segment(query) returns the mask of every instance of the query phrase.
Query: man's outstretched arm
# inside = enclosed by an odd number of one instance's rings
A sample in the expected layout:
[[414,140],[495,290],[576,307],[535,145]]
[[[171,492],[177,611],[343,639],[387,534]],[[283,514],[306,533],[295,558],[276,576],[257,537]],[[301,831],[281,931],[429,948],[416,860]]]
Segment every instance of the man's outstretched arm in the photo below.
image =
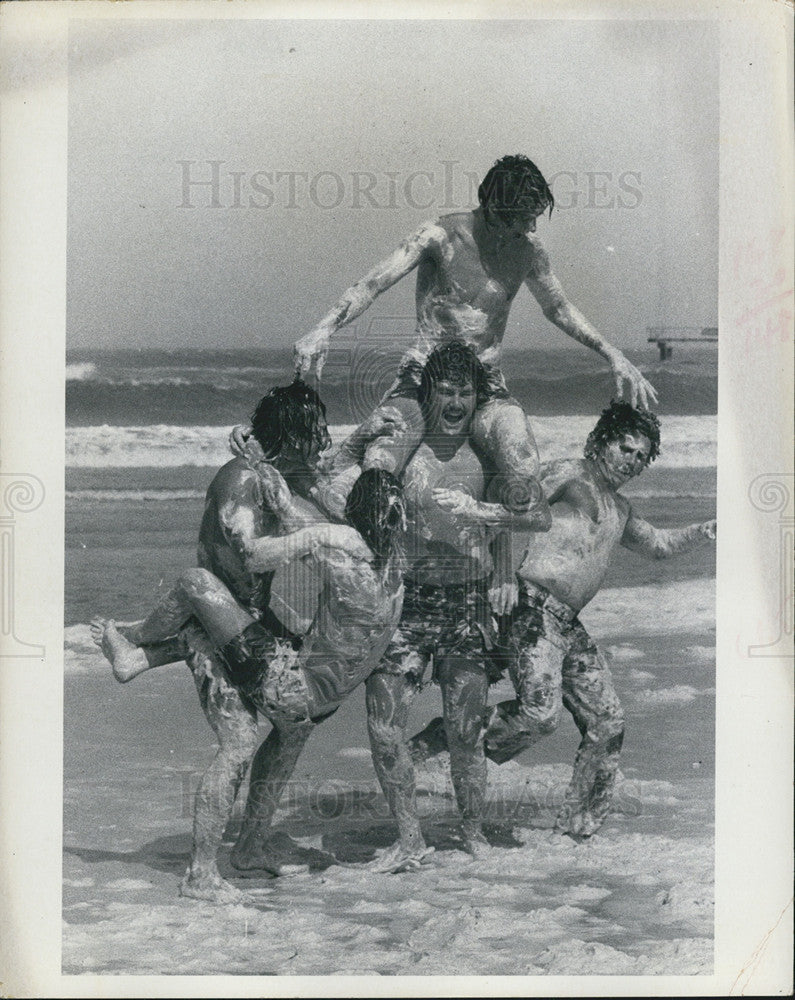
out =
[[716,538],[716,520],[692,524],[684,528],[672,529],[659,529],[642,519],[630,514],[621,541],[622,546],[649,558],[661,559],[696,548]]
[[452,490],[437,486],[431,491],[434,502],[454,516],[469,524],[490,526],[507,530],[548,531],[551,526],[551,516],[548,504],[542,493],[537,502],[526,511],[515,513],[501,504],[476,500],[468,494],[460,490]]
[[524,282],[540,305],[546,318],[566,334],[585,346],[595,351],[607,360],[612,369],[618,394],[622,395],[627,390],[632,404],[648,408],[657,402],[657,394],[653,387],[637,368],[628,361],[621,351],[606,341],[568,299],[559,280],[553,273],[548,256],[540,244],[534,244],[531,270]]
[[445,231],[435,223],[429,222],[402,243],[395,252],[372,268],[363,278],[347,289],[333,309],[307,334],[296,343],[294,349],[295,370],[305,376],[315,361],[318,378],[321,375],[331,336],[339,329],[357,318],[371,305],[375,298],[390,287],[416,267],[425,253],[441,246],[446,239]]

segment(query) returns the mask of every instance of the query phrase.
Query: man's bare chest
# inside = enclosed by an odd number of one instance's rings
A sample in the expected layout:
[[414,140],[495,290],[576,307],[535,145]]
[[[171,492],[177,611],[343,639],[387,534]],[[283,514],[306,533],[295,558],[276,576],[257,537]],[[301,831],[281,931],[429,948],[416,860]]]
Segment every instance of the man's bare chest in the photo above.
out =
[[426,275],[420,274],[420,285],[426,278],[425,285],[430,293],[450,295],[459,301],[489,311],[508,305],[516,294],[526,276],[526,263],[523,254],[516,248],[511,247],[504,251],[482,250],[473,242],[456,239],[451,241],[448,252],[435,260]]
[[477,499],[482,499],[485,489],[485,477],[482,465],[468,443],[464,443],[451,457],[439,458],[428,445],[423,443],[414,455],[405,472],[404,485],[407,502],[410,508],[437,509],[436,505],[432,498],[432,491],[437,487],[460,490]]

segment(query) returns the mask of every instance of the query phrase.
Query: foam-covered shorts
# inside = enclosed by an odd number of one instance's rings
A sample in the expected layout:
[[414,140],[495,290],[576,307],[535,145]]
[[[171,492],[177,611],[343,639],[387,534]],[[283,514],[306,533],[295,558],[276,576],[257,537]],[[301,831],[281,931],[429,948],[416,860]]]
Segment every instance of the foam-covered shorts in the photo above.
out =
[[437,679],[438,667],[445,658],[452,656],[469,660],[473,667],[483,670],[492,682],[500,678],[504,664],[497,643],[496,623],[487,596],[487,578],[468,583],[447,585],[420,584],[410,579],[406,579],[402,616],[397,629],[375,673],[403,674],[417,686],[423,685],[427,668],[431,665],[433,680]]
[[260,621],[254,621],[217,651],[225,666],[230,680],[237,690],[262,713],[287,722],[310,721],[319,722],[332,712],[310,717],[310,694],[300,660],[301,640],[285,630],[278,636]]

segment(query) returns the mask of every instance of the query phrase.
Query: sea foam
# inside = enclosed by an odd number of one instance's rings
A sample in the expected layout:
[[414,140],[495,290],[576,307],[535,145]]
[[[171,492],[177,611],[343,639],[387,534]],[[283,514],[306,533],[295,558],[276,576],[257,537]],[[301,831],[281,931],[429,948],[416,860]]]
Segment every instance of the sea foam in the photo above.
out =
[[[66,431],[66,468],[174,467],[179,466],[218,467],[229,460],[228,437],[231,427],[215,426],[183,426],[160,424],[141,426],[115,426],[107,425],[68,427]],[[663,422],[661,453],[654,468],[698,468],[715,466],[717,457],[717,417],[713,415],[669,416]],[[542,460],[560,457],[577,457],[581,455],[584,442],[594,423],[593,417],[570,416],[530,417]],[[330,429],[335,442],[342,440],[353,429],[353,425],[336,425]]]

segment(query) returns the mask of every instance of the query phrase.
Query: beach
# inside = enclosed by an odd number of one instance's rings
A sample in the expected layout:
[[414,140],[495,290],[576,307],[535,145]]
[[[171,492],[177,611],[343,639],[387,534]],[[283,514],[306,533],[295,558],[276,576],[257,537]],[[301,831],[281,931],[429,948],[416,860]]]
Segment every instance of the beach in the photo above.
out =
[[[204,489],[225,453],[233,403],[243,421],[247,412],[236,370],[251,367],[237,361],[218,383],[229,395],[213,420],[167,408],[168,382],[206,378],[206,369],[148,364],[144,376],[74,367],[81,405],[70,414],[67,392],[63,959],[64,973],[487,975],[627,974],[709,974],[712,970],[714,834],[714,548],[710,546],[672,560],[649,562],[621,549],[601,591],[581,615],[583,622],[607,654],[628,719],[614,809],[597,837],[579,845],[551,830],[580,737],[566,712],[557,731],[508,765],[489,765],[490,847],[475,860],[458,849],[456,813],[445,755],[418,769],[418,806],[426,838],[436,851],[421,872],[380,876],[361,867],[396,836],[372,769],[361,689],[313,734],[277,816],[276,829],[340,862],[331,866],[322,854],[309,874],[285,878],[239,878],[227,861],[241,815],[237,808],[221,854],[221,872],[252,893],[249,903],[222,907],[178,897],[178,885],[190,853],[192,794],[214,751],[213,736],[202,715],[186,665],[165,666],[121,687],[90,639],[86,623],[94,613],[128,620],[146,612],[182,568],[193,564]],[[626,490],[637,513],[663,528],[714,517],[716,420],[707,390],[698,413],[687,393],[663,420],[663,450],[659,462]],[[580,412],[582,379],[555,413],[539,410],[534,423],[542,455],[576,452],[597,411]],[[164,396],[138,419],[102,408],[115,377],[151,400],[163,388]],[[440,711],[439,690],[429,684],[415,700],[409,730],[414,732]],[[337,438],[356,415],[333,390]],[[511,696],[505,680],[491,690],[490,702]]]

